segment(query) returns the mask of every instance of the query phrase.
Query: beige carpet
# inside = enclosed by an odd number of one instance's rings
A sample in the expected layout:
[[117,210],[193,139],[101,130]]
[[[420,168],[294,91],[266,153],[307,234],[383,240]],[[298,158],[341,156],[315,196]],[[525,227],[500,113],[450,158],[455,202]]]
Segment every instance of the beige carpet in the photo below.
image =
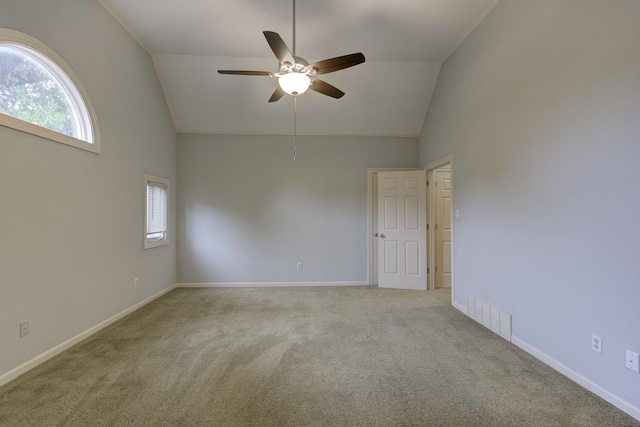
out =
[[400,291],[365,288],[178,289],[168,294],[0,389],[0,426],[116,426],[546,426],[640,426],[638,422],[567,379],[452,308],[447,290],[431,292]]

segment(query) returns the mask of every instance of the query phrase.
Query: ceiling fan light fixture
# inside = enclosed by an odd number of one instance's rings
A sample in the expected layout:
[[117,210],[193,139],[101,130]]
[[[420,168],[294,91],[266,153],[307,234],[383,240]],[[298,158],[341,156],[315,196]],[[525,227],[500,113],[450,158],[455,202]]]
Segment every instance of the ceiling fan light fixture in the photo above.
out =
[[290,72],[283,75],[278,78],[278,82],[280,86],[284,92],[290,95],[296,96],[302,94],[307,91],[311,83],[310,78],[306,74],[298,72]]

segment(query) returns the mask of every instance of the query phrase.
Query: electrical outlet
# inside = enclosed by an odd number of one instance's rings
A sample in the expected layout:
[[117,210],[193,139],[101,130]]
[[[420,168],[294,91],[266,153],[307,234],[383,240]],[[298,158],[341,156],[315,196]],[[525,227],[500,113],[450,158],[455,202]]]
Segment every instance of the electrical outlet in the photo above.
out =
[[138,278],[134,278],[134,288],[137,288],[139,285],[139,280]]
[[639,355],[637,353],[627,349],[626,352],[626,367],[631,370],[637,373],[640,373]]
[[297,265],[297,270],[301,270],[302,268],[302,262],[298,262]]
[[596,335],[592,335],[592,350],[600,354],[602,354],[602,347],[603,341],[602,343],[602,338]]
[[20,322],[20,337],[23,337],[29,334],[29,320],[25,320],[25,321]]

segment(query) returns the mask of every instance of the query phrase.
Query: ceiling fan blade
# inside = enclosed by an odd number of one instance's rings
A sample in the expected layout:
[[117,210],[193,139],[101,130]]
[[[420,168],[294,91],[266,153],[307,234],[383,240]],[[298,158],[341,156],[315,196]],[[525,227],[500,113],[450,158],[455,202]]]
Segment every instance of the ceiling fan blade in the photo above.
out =
[[309,87],[309,89],[313,90],[320,93],[337,99],[342,97],[345,93],[333,86],[321,80],[314,78],[310,78],[312,83]]
[[263,71],[253,71],[233,70],[218,70],[218,73],[222,74],[241,75],[262,76],[269,76],[273,73],[269,72]]
[[365,62],[365,56],[361,53],[356,53],[348,55],[333,58],[317,62],[306,67],[308,69],[317,68],[317,75],[330,73],[336,71],[354,66]]
[[263,33],[267,41],[276,57],[281,64],[289,63],[292,65],[296,63],[294,58],[289,49],[282,39],[279,34],[274,32],[268,31],[264,31]]
[[282,98],[285,94],[284,90],[279,86],[278,86],[272,95],[268,102],[275,102]]

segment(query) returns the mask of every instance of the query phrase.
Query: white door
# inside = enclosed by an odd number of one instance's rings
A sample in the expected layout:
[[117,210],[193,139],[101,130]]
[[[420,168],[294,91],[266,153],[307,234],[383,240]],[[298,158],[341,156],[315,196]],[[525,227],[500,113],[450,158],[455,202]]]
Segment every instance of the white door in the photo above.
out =
[[435,288],[447,287],[451,287],[451,200],[451,177],[449,169],[437,169],[435,173],[436,199],[435,204],[436,215],[435,232]]
[[408,171],[378,172],[378,287],[387,288],[426,290],[427,281],[426,266],[426,172],[423,170]]
[[[375,176],[372,179],[371,186],[372,184],[372,193],[375,194],[373,203],[376,205],[370,207],[371,211],[371,220],[372,224],[375,224],[376,237],[373,238],[371,242],[372,246],[371,251],[371,261],[373,264],[371,272],[372,272],[372,284],[378,284],[378,277],[379,269],[377,268],[378,250],[379,243],[377,236],[380,234],[377,232],[378,220],[378,207],[377,203],[378,191],[378,172],[375,172]],[[375,264],[373,261],[373,257],[375,257]]]

